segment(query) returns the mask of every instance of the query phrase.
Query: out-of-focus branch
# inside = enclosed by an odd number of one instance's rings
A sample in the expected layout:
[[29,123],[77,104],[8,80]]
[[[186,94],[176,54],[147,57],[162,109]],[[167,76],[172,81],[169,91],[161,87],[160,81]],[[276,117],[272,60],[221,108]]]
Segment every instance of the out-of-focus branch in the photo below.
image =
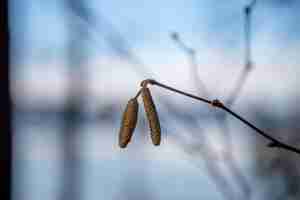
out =
[[[230,200],[236,199],[236,195],[234,189],[228,183],[228,181],[219,167],[215,161],[217,159],[216,155],[213,151],[213,150],[209,148],[209,142],[206,137],[201,138],[201,141],[197,141],[193,140],[194,143],[191,143],[187,142],[185,138],[180,135],[178,135],[179,139],[176,140],[176,143],[178,143],[180,147],[183,147],[183,151],[188,155],[192,155],[196,151],[200,153],[202,161],[204,162],[204,166],[207,174],[213,183],[215,184],[217,191],[219,191],[224,198]],[[179,127],[175,127],[175,130],[172,126],[172,131],[178,132],[182,130],[177,130],[181,127],[183,132],[193,132],[192,128],[189,126],[185,124],[181,124],[181,126]],[[191,158],[187,160],[193,163],[196,167],[200,167],[195,162],[195,158]],[[198,133],[202,133],[203,131],[201,127],[197,126]],[[179,123],[176,120],[175,123]]]
[[206,86],[199,76],[198,69],[198,67],[196,59],[196,52],[194,49],[187,46],[180,37],[178,33],[175,32],[171,34],[171,37],[173,40],[178,46],[186,55],[187,56],[190,63],[190,74],[193,80],[195,87],[196,89],[197,87],[197,92],[202,94],[203,96],[208,97],[209,97],[209,95],[208,90]]
[[244,9],[245,22],[244,26],[245,40],[245,58],[244,67],[231,92],[226,102],[228,106],[231,106],[236,100],[241,92],[242,89],[245,84],[246,81],[249,74],[253,68],[252,54],[251,41],[252,41],[251,34],[251,23],[252,11],[256,3],[256,0],[252,0]]
[[[217,124],[222,132],[223,134],[223,140],[228,148],[228,150],[223,153],[223,157],[227,157],[227,163],[226,161],[227,166],[238,184],[237,185],[242,189],[244,198],[250,198],[251,189],[249,184],[246,179],[241,172],[234,158],[232,150],[232,139],[228,129],[228,126],[224,116],[222,113],[221,117],[214,113],[214,117],[218,123]],[[198,71],[198,65],[196,59],[196,51],[192,48],[188,47],[180,37],[178,33],[171,33],[171,37],[174,41],[185,54],[188,58],[190,62],[190,73],[193,80],[195,86],[199,95],[203,94],[207,98],[211,97],[206,86],[199,76]]]
[[[130,46],[128,42],[116,28],[103,16],[98,13],[96,18],[92,15],[92,11],[86,6],[82,0],[78,1],[67,0],[72,5],[70,6],[72,9],[78,11],[73,13],[89,32],[103,37],[105,41],[109,44],[113,51],[120,57],[124,58],[135,67],[136,71],[140,74],[144,74],[144,76],[150,75],[141,61],[132,51]],[[147,183],[146,176],[138,176],[142,178],[137,179],[140,185],[138,192],[133,188],[129,187],[126,183],[133,175],[131,170],[129,170],[123,181],[125,182],[122,185],[121,192],[120,196],[124,199],[151,199],[153,195],[151,193]],[[143,175],[147,175],[147,169],[142,167],[143,170],[139,171]],[[141,157],[146,157],[145,153],[143,149],[139,152]],[[74,180],[70,178],[71,181]]]
[[247,180],[245,176],[241,171],[234,157],[233,151],[233,145],[232,136],[230,133],[228,124],[226,120],[226,114],[224,113],[219,113],[220,116],[216,116],[219,123],[218,124],[223,134],[223,140],[225,141],[225,145],[227,148],[224,153],[224,158],[226,159],[228,168],[229,168],[231,173],[237,184],[241,189],[242,193],[244,199],[251,199],[252,192],[251,185]]
[[[227,103],[230,107],[233,104],[240,94],[243,87],[252,68],[253,63],[252,62],[251,39],[251,17],[252,9],[256,3],[256,0],[252,0],[244,9],[245,17],[245,66],[242,71],[228,99]],[[221,114],[221,117],[215,116],[219,126],[224,136],[224,140],[228,148],[227,157],[228,162],[227,163],[231,171],[241,187],[244,192],[244,196],[248,199],[250,192],[250,187],[245,178],[237,167],[237,165],[233,157],[232,150],[232,140],[228,129],[228,125],[226,122],[226,116]],[[209,97],[207,90],[204,84],[199,77],[197,69],[197,64],[195,58],[196,51],[193,49],[188,47],[179,37],[178,33],[173,33],[172,38],[178,45],[186,54],[190,61],[191,72],[191,76],[192,76],[196,87],[200,92],[204,93],[206,97]]]
[[[98,37],[98,35],[102,36],[117,56],[118,56],[124,59],[132,65],[137,73],[142,76],[145,77],[153,76],[153,73],[149,72],[150,69],[143,63],[142,59],[139,58],[133,51],[129,41],[121,33],[106,17],[102,15],[98,12],[97,15],[97,20],[94,20],[94,17],[87,17],[84,15],[77,15],[82,22],[88,25],[89,26],[85,26],[89,29],[89,31],[97,35]],[[86,13],[91,12],[91,10],[90,10],[83,12]]]

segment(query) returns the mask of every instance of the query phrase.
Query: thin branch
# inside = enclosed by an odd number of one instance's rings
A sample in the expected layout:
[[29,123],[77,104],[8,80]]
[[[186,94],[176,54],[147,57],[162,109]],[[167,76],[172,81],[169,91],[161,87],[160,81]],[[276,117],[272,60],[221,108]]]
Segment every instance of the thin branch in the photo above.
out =
[[197,88],[198,92],[201,92],[205,97],[209,97],[209,95],[208,90],[206,86],[199,76],[197,68],[198,68],[196,58],[196,52],[194,49],[187,46],[180,37],[178,33],[175,32],[171,34],[171,36],[172,40],[176,43],[181,50],[186,54],[189,60],[190,64],[191,71],[190,73],[194,82],[195,87]]
[[270,140],[269,147],[276,147],[284,149],[288,151],[294,152],[298,154],[300,154],[300,149],[294,147],[284,143],[266,133],[245,119],[227,107],[220,101],[216,99],[214,100],[210,100],[182,91],[166,85],[158,82],[152,79],[147,79],[147,84],[150,84],[155,85],[160,87],[188,97],[192,98],[210,105],[214,107],[219,108],[225,111],[229,114],[238,119],[248,126],[249,127],[257,132],[258,134],[267,139]]
[[234,104],[234,103],[237,99],[241,93],[242,89],[245,84],[250,72],[251,72],[253,64],[249,62],[249,63],[246,64],[238,78],[234,87],[231,91],[231,92],[227,100],[226,101],[227,105],[230,106]]
[[[225,116],[221,118],[216,114],[218,113],[214,113],[214,118],[217,122],[218,127],[219,127],[223,134],[225,145],[228,147],[228,151],[223,153],[227,158],[227,163],[226,161],[227,166],[240,187],[243,192],[244,199],[250,199],[251,193],[251,188],[246,179],[243,175],[238,167],[233,155],[232,150],[232,139],[228,129],[228,127]],[[207,98],[211,97],[206,86],[199,76],[198,71],[198,66],[196,56],[197,51],[187,45],[181,38],[178,33],[175,32],[171,34],[171,37],[177,45],[186,55],[190,63],[190,74],[193,80],[195,86],[199,95],[203,94]]]
[[156,85],[171,91],[181,94],[185,96],[187,96],[194,99],[201,101],[205,103],[209,104],[213,103],[211,101],[201,97],[199,97],[195,95],[182,91],[166,85],[158,82],[153,79],[148,79],[144,81],[147,81],[147,85],[148,84]]
[[227,105],[231,106],[236,100],[241,92],[242,89],[246,81],[249,74],[253,68],[252,55],[251,40],[252,42],[251,31],[251,23],[252,11],[256,3],[256,0],[252,0],[252,2],[247,5],[244,9],[245,19],[244,29],[245,39],[245,64],[243,69],[236,83],[234,88],[233,88],[231,93],[227,101]]
[[226,116],[224,113],[221,113],[225,115],[220,117],[216,116],[219,123],[218,123],[222,132],[224,137],[223,139],[228,148],[228,150],[224,152],[225,155],[227,159],[227,163],[228,167],[230,170],[238,185],[243,193],[243,199],[251,199],[252,194],[251,183],[248,182],[246,177],[238,166],[238,164],[235,159],[233,153],[233,145],[232,136],[230,133],[228,123],[226,120]]

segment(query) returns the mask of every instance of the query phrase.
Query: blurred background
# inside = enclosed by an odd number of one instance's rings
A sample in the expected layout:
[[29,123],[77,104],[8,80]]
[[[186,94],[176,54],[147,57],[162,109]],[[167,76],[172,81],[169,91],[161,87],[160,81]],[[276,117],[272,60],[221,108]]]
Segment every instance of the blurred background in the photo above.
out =
[[298,103],[300,99],[298,74],[300,74],[299,39],[300,2],[295,0],[259,0],[255,1],[239,0],[185,0],[146,1],[130,0],[125,1],[67,0],[42,1],[38,0],[10,0],[10,25],[12,42],[11,61],[11,81],[14,107],[13,134],[13,200],[71,200],[200,199],[230,200],[235,199],[300,199],[300,181],[299,156],[284,150],[267,148],[268,142],[240,122],[222,112],[201,103],[156,87],[151,88],[162,126],[162,144],[158,148],[151,145],[148,125],[140,100],[139,121],[132,140],[127,149],[119,149],[117,140],[122,114],[128,100],[136,94],[143,79],[150,78],[188,92],[212,99],[218,98],[247,119],[276,138],[295,146],[300,146],[300,109]]

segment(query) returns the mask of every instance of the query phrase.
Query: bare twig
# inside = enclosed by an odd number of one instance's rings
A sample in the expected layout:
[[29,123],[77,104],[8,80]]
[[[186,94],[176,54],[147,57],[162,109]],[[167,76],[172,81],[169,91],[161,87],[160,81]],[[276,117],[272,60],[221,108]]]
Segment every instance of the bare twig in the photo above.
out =
[[171,34],[171,37],[173,40],[178,46],[187,56],[189,60],[190,64],[191,76],[194,81],[194,84],[198,91],[199,92],[201,92],[205,97],[209,97],[208,89],[207,88],[204,83],[199,76],[197,68],[198,68],[196,58],[196,52],[194,49],[187,46],[180,37],[178,33],[175,32]]
[[246,6],[244,10],[245,18],[244,30],[245,36],[245,65],[230,95],[229,96],[228,100],[226,102],[228,106],[231,106],[236,100],[241,92],[242,89],[246,81],[249,74],[253,68],[252,56],[251,39],[251,17],[253,8],[256,4],[256,0],[252,0],[251,3]]
[[209,100],[180,90],[174,88],[161,83],[156,81],[152,79],[147,79],[147,83],[158,86],[160,87],[188,97],[192,98],[210,105],[214,107],[219,108],[223,110],[234,117],[238,119],[248,126],[249,127],[254,130],[260,135],[265,138],[269,140],[270,142],[267,146],[272,148],[275,147],[287,150],[295,153],[300,154],[300,149],[294,147],[284,143],[266,133],[245,119],[227,107],[220,101],[217,99],[213,100]]

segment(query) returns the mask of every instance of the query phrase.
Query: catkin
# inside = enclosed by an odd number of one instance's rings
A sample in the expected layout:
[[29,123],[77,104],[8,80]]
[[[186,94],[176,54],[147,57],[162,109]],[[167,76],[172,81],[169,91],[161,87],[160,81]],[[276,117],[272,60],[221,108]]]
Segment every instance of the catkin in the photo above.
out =
[[137,123],[138,113],[138,103],[136,98],[133,98],[128,101],[126,108],[123,114],[123,116],[121,126],[119,134],[119,144],[120,148],[126,148],[127,145],[130,141]]
[[158,116],[150,91],[147,87],[143,87],[142,90],[142,96],[145,110],[147,118],[148,118],[152,143],[157,146],[158,145],[160,145],[161,139],[161,131],[160,124]]

